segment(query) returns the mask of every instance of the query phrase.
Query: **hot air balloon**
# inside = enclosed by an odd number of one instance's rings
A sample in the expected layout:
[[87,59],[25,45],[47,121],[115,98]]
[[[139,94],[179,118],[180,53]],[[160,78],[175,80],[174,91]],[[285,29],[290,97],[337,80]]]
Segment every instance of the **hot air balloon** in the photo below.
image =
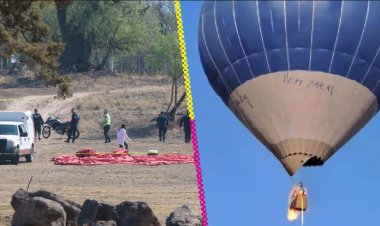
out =
[[201,13],[199,31],[199,50],[203,68],[213,89],[246,127],[266,146],[281,163],[291,176],[302,166],[321,166],[365,125],[378,112],[380,89],[380,32],[380,2],[376,1],[214,1],[204,3]]

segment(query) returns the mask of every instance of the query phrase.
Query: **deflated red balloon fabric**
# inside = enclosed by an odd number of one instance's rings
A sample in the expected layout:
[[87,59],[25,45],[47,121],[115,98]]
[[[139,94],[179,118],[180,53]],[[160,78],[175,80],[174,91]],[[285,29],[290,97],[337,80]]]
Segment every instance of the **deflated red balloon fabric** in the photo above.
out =
[[112,152],[108,153],[97,153],[96,150],[90,149],[84,149],[77,152],[76,155],[62,155],[57,157],[51,158],[55,165],[94,165],[117,164],[140,165],[147,165],[151,166],[160,165],[179,164],[194,163],[193,155],[175,154],[167,154],[157,155],[129,156],[127,150],[123,149],[117,149]]

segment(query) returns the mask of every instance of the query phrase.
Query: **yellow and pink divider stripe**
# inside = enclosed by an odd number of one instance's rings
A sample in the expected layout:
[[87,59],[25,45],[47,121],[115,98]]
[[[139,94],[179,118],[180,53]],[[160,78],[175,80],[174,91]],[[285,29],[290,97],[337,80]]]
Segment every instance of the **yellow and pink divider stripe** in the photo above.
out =
[[200,160],[200,156],[198,147],[198,143],[195,122],[194,112],[191,91],[190,80],[187,57],[186,52],[186,47],[184,39],[184,33],[181,13],[180,0],[174,0],[178,31],[178,38],[180,47],[180,51],[182,60],[182,68],[184,76],[184,81],[186,93],[187,108],[188,108],[190,120],[192,137],[192,142],[194,153],[194,162],[196,170],[197,179],[199,194],[200,204],[202,213],[202,222],[203,226],[207,226],[208,224],[205,199],[204,192],[202,174]]

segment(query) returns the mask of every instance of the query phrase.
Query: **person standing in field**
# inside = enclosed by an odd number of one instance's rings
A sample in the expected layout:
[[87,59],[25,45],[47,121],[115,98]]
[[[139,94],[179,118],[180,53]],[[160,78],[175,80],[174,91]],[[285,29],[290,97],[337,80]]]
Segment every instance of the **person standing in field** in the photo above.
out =
[[68,137],[66,141],[64,142],[69,143],[70,141],[70,139],[72,139],[72,143],[74,143],[76,134],[77,129],[78,131],[78,126],[80,118],[80,117],[76,112],[75,108],[72,108],[71,111],[72,115],[70,123],[70,127],[67,133],[68,135]]
[[183,129],[185,134],[185,143],[189,143],[191,139],[191,131],[190,120],[188,112],[186,112],[186,113],[180,120],[180,129],[183,125]]
[[41,137],[41,128],[44,123],[42,116],[39,114],[37,109],[35,109],[34,112],[34,114],[32,115],[34,126],[35,133],[39,134],[38,135],[38,139],[41,140],[40,135]]
[[128,136],[126,132],[126,131],[125,127],[126,128],[125,124],[122,124],[122,125],[117,134],[117,141],[119,145],[119,148],[123,148],[123,145],[125,149],[128,150],[128,141],[132,141],[131,140]]
[[111,142],[109,134],[111,123],[111,119],[107,109],[105,109],[104,112],[104,116],[102,124],[104,133],[105,141],[105,143]]
[[157,122],[156,126],[158,127],[159,131],[159,141],[165,142],[166,137],[165,137],[167,130],[167,128],[169,124],[169,122],[164,112],[161,112],[158,118],[157,117]]

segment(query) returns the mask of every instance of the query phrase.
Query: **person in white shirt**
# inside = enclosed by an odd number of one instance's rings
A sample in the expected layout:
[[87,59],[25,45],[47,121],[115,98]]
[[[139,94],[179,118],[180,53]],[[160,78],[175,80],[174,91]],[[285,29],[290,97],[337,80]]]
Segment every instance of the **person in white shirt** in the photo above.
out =
[[128,136],[126,132],[125,126],[126,128],[125,124],[122,124],[122,125],[117,134],[117,141],[119,145],[119,148],[123,148],[123,144],[126,150],[128,150],[128,142],[126,141],[131,141],[131,140]]

